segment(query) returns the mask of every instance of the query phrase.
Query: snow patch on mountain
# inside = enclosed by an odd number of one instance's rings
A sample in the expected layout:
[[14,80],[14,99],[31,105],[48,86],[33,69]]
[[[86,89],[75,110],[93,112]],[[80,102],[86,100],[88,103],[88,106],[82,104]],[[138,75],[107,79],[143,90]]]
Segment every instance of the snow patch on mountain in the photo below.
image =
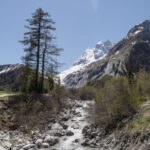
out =
[[85,67],[94,62],[98,60],[102,59],[107,55],[109,51],[113,46],[113,44],[109,41],[103,42],[99,41],[96,45],[96,47],[94,48],[89,48],[85,50],[85,51],[77,60],[70,68],[62,72],[58,75],[62,84],[66,84],[64,82],[65,77],[66,77],[70,74],[72,74],[82,70],[86,68]]
[[15,65],[11,64],[9,65],[1,65],[0,68],[0,74],[9,73],[7,72],[13,71],[17,69],[21,68],[22,65],[20,64],[13,64]]
[[140,33],[145,30],[150,30],[150,20],[145,20],[147,21],[141,22],[133,27],[129,32],[127,36],[127,39],[131,38],[129,37],[134,37]]

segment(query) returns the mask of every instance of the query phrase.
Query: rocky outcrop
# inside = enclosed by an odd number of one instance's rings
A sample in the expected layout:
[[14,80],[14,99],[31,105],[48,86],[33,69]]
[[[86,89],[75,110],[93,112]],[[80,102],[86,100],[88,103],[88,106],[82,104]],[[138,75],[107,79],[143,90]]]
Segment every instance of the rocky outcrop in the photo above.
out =
[[100,149],[98,150],[149,150],[150,148],[150,144],[149,146],[150,140],[150,130],[145,131],[141,132],[138,131],[133,133],[128,132],[127,133],[125,128],[123,128],[121,129],[116,132],[113,132],[113,133],[109,135],[105,135],[105,133],[101,131],[104,131],[99,129],[96,128],[96,127],[89,125],[91,126],[88,126],[84,127],[83,131],[84,137],[85,138],[83,142],[82,143],[83,146],[87,147],[96,148],[96,147]]

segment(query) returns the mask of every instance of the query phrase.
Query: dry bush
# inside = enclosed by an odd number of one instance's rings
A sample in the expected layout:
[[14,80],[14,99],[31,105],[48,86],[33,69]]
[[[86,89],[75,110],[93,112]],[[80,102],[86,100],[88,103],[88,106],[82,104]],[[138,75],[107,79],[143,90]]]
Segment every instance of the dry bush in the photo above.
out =
[[71,89],[67,89],[67,96],[72,99],[80,99],[79,94],[79,90],[75,88],[69,88]]
[[88,86],[85,86],[79,89],[79,96],[81,100],[93,100],[95,97],[94,88],[90,86],[86,85]]
[[20,94],[22,95],[18,95],[9,97],[9,99],[7,103],[7,107],[11,112],[11,116],[9,120],[8,119],[6,124],[11,128],[12,127],[18,128],[23,131],[29,131],[30,129],[38,127],[39,128],[44,128],[51,118],[56,117],[57,115],[61,110],[61,109],[65,107],[66,103],[65,99],[62,98],[59,102],[57,99],[57,97],[45,95],[35,94]]

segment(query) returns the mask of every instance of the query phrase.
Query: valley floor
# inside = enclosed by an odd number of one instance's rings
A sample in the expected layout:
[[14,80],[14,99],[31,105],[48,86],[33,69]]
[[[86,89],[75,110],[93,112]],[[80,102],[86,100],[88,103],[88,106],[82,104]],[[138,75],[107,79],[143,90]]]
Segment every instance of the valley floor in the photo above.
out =
[[[0,131],[0,150],[58,150],[150,150],[150,130],[144,131],[139,133],[138,130],[136,132],[132,133],[127,132],[127,127],[124,127],[115,132],[110,135],[106,135],[103,131],[99,129],[94,127],[90,122],[91,118],[91,114],[93,113],[92,106],[94,103],[94,101],[85,101],[71,100],[69,99],[66,109],[61,112],[57,118],[52,118],[47,126],[42,131],[38,129],[32,130],[30,134],[26,134],[18,131],[10,131],[6,130],[4,131]],[[142,110],[147,109],[150,103],[146,103],[148,104],[143,105]],[[136,121],[136,115],[135,118]]]

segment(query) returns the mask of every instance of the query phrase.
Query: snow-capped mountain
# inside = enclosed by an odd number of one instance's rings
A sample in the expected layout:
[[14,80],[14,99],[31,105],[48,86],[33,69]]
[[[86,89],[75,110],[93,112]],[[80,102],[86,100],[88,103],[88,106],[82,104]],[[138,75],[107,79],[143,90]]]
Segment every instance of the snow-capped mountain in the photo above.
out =
[[64,82],[65,77],[66,77],[71,74],[80,70],[80,71],[84,69],[85,67],[94,62],[98,60],[102,59],[107,55],[109,51],[113,46],[113,45],[110,41],[102,42],[101,41],[96,44],[95,48],[89,48],[85,50],[85,51],[77,60],[70,68],[60,73],[59,76],[62,84],[66,84]]
[[95,63],[92,63],[85,67],[85,69],[66,76],[64,80],[65,82],[65,86],[69,88],[79,88],[83,86],[88,82],[92,83],[93,84],[98,84],[102,77],[106,75],[110,75],[114,76],[121,75],[126,75],[128,71],[129,67],[131,68],[133,73],[137,73],[141,69],[143,69],[149,72],[150,72],[150,20],[146,20],[146,21],[136,25],[128,32],[127,36],[113,46],[105,58],[97,60]]
[[22,66],[24,65],[20,64],[10,64],[6,65],[0,65],[0,83],[1,89],[2,87],[4,91],[6,89],[7,91],[9,87],[9,89],[18,90],[20,82],[19,77],[22,71]]
[[6,65],[0,65],[0,74],[3,74],[11,72],[21,68],[23,66],[20,64],[10,64]]

